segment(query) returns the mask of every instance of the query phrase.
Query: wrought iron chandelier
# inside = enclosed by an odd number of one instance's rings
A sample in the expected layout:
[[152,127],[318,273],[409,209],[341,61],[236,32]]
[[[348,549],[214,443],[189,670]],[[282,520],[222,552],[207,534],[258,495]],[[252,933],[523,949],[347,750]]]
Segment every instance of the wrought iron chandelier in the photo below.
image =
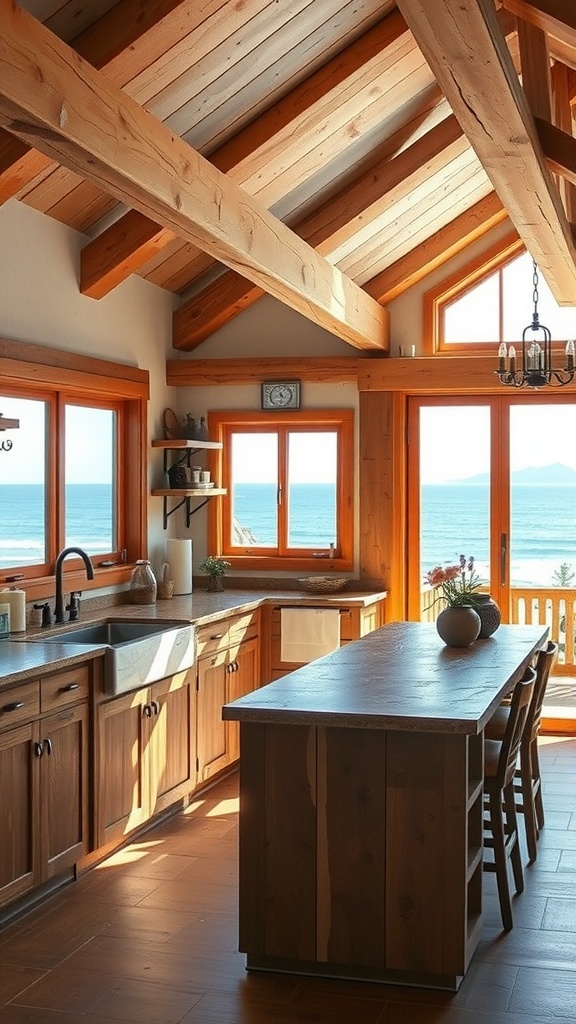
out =
[[[498,354],[500,366],[496,372],[503,384],[520,387],[540,388],[549,385],[563,386],[573,381],[575,370],[574,364],[575,348],[575,340],[569,340],[565,347],[566,364],[563,369],[553,370],[552,363],[551,331],[538,320],[538,268],[533,259],[533,301],[534,305],[532,321],[522,332],[521,366],[517,368],[516,348],[512,345],[508,346],[503,341],[500,345]],[[543,332],[540,340],[526,338],[530,332]]]

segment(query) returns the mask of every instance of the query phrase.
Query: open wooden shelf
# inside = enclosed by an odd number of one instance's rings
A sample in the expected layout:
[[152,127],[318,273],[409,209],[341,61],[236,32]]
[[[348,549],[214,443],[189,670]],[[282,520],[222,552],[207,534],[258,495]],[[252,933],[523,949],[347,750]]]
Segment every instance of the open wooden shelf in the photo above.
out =
[[222,442],[185,439],[175,439],[163,440],[156,439],[151,442],[151,447],[167,450],[173,449],[176,450],[196,450],[207,449],[218,450],[223,448]]

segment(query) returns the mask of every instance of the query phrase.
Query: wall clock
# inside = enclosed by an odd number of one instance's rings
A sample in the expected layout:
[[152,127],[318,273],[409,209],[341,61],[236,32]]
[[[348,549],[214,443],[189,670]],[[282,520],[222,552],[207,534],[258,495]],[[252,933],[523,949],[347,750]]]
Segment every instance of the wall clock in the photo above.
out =
[[296,409],[300,408],[300,381],[270,381],[262,383],[262,387],[261,406],[263,410]]

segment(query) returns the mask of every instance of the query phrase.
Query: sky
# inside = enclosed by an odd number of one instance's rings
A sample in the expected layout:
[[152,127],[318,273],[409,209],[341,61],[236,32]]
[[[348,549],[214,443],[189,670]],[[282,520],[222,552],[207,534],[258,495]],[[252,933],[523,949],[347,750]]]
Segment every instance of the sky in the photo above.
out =
[[[67,478],[70,483],[102,483],[110,481],[112,460],[112,417],[109,411],[70,406],[66,409],[68,425],[66,455]],[[0,484],[44,483],[44,403],[36,400],[16,399],[0,396],[0,412],[6,417],[20,419],[20,429],[0,433],[0,440],[11,440],[13,446],[9,453],[0,449]]]
[[[489,408],[485,406],[422,407],[420,436],[421,456],[421,483],[443,483],[490,471],[489,423]],[[576,403],[564,404],[555,406],[531,402],[528,395],[526,402],[511,409],[511,469],[516,470],[560,462],[576,470]]]

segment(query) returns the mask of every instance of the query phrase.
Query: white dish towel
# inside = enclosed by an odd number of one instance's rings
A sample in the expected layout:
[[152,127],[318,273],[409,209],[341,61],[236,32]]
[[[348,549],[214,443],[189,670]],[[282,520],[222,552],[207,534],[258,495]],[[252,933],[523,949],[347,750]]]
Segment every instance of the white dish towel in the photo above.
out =
[[304,608],[281,608],[281,658],[282,662],[307,663],[337,649],[340,645],[340,614],[338,609]]

